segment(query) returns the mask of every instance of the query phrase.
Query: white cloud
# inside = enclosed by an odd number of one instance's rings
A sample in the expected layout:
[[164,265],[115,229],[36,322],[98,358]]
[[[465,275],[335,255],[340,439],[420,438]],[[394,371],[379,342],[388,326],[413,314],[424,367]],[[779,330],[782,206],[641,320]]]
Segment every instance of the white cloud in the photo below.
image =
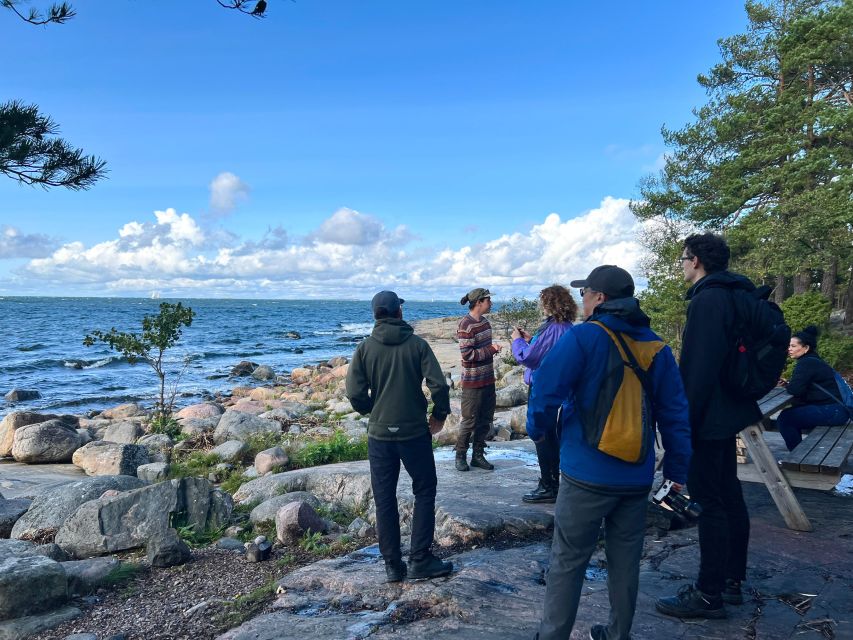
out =
[[250,187],[237,176],[230,172],[220,172],[211,182],[209,186],[210,190],[210,206],[214,213],[224,216],[230,214],[240,202],[244,201],[248,198]]
[[395,287],[413,297],[459,298],[459,292],[476,285],[489,286],[501,298],[517,295],[534,295],[545,285],[583,277],[598,264],[618,264],[638,276],[642,251],[636,236],[642,225],[631,215],[627,200],[606,197],[598,207],[566,220],[554,212],[525,233],[504,234],[483,244],[437,247],[422,243],[410,246],[414,238],[404,226],[389,231],[379,219],[347,208],[339,209],[304,239],[290,237],[283,227],[270,228],[260,240],[241,239],[229,233],[205,234],[191,216],[170,210],[154,212],[155,222],[129,222],[118,230],[118,238],[89,246],[81,242],[68,243],[44,258],[34,259],[18,272],[18,278],[65,287],[77,285],[79,292],[142,293],[156,289],[164,295],[220,295],[238,297],[328,297],[367,298],[379,288]]
[[7,225],[0,225],[0,259],[27,258],[34,258],[46,256],[56,247],[57,243],[47,235],[41,234],[24,234],[17,228]]
[[344,245],[366,245],[378,241],[384,231],[383,225],[378,219],[351,209],[344,207],[339,209],[329,218],[322,223],[316,236],[319,241]]

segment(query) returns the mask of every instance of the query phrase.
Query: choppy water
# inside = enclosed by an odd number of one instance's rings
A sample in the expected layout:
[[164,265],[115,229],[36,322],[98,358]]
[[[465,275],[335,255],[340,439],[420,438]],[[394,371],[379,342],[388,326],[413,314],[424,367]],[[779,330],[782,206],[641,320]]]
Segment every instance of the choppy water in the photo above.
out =
[[[32,409],[81,413],[131,400],[153,404],[158,380],[150,367],[142,362],[132,366],[102,344],[88,348],[81,344],[85,335],[95,329],[141,332],[142,315],[157,313],[160,300],[105,298],[66,298],[0,297],[0,416],[11,410]],[[190,363],[180,381],[178,405],[191,403],[205,394],[228,389],[251,379],[228,379],[228,372],[239,360],[247,360],[271,366],[279,375],[303,364],[320,362],[338,355],[350,356],[356,345],[373,327],[370,302],[338,301],[236,300],[196,300],[183,300],[197,315],[177,346],[166,354],[171,372],[181,369],[186,357]],[[405,302],[404,315],[408,321],[461,314],[458,302]],[[13,388],[36,389],[43,395],[40,399],[10,405],[1,396]],[[288,331],[299,332],[301,339],[286,338]]]

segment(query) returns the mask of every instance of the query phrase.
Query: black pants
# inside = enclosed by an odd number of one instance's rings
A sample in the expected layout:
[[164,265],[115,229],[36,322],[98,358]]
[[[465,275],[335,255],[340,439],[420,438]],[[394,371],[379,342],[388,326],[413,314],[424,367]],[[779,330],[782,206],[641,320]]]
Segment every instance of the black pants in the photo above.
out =
[[720,440],[693,440],[693,451],[688,478],[688,489],[691,497],[701,505],[702,513],[698,521],[700,548],[700,566],[697,584],[700,590],[710,595],[719,595],[723,589],[727,578],[740,581],[745,578],[750,525],[749,516],[737,475],[735,436]]
[[462,418],[455,448],[457,454],[467,454],[469,443],[473,439],[474,451],[483,450],[490,427],[493,420],[496,403],[496,395],[495,384],[479,388],[462,388],[461,407]]
[[[534,442],[541,476],[544,482],[559,484],[559,479],[560,469],[559,465],[560,459],[560,439],[561,409],[557,414],[555,422],[551,425],[547,425],[544,431],[544,438],[539,442]],[[528,390],[528,400],[532,389],[532,385]]]
[[429,553],[433,540],[435,524],[435,502],[437,482],[431,435],[426,430],[424,435],[404,441],[387,441],[368,438],[368,449],[372,488],[376,509],[377,530],[380,552],[386,562],[399,562],[401,558],[399,512],[396,492],[401,462],[412,479],[412,486],[415,499],[411,538],[410,560],[420,560]]

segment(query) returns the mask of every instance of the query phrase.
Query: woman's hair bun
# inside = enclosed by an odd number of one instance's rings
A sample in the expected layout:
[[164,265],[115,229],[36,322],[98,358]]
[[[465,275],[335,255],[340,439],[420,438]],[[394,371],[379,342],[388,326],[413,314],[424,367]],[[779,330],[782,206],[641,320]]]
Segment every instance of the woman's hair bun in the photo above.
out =
[[467,294],[460,300],[460,304],[463,305],[469,303],[468,295]]

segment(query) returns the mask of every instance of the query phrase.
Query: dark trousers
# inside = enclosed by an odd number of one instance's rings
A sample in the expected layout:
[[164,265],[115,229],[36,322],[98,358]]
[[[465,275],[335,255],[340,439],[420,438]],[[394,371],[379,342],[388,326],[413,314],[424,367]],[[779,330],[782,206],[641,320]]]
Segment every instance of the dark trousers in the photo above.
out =
[[[548,425],[544,430],[544,436],[542,440],[534,443],[535,447],[542,480],[546,483],[558,484],[560,471],[559,463],[560,459],[560,434],[559,429],[561,422],[561,416],[562,408],[557,414],[556,419],[552,425]],[[528,400],[532,389],[532,384],[528,389]]]
[[437,480],[430,433],[426,432],[422,436],[402,441],[387,441],[368,438],[368,449],[372,488],[376,509],[377,532],[380,552],[386,562],[399,562],[401,558],[399,513],[396,493],[401,461],[412,480],[412,487],[415,500],[411,531],[411,541],[410,560],[420,560],[429,553],[433,540],[435,524],[435,503]]
[[700,565],[697,587],[708,595],[719,595],[723,589],[727,578],[740,581],[745,578],[750,525],[749,516],[737,475],[735,436],[726,439],[716,440],[694,440],[692,457],[688,477],[688,488],[691,498],[701,505],[702,513],[698,520],[698,527],[700,547]]
[[788,408],[781,412],[777,420],[777,427],[784,440],[789,451],[793,450],[802,440],[802,430],[821,426],[840,426],[845,424],[849,418],[847,409],[839,404],[826,404],[824,405],[805,405]]
[[467,454],[469,443],[473,439],[474,451],[483,450],[486,438],[493,420],[496,403],[496,395],[495,384],[479,388],[462,388],[461,407],[462,418],[455,448],[457,454]]
[[597,543],[602,520],[605,527],[605,550],[607,562],[610,611],[606,637],[610,640],[625,640],[629,638],[636,604],[648,498],[648,488],[626,493],[599,493],[574,484],[564,476],[561,483],[555,509],[555,524],[549,571],[547,575],[544,613],[538,635],[539,640],[568,640],[575,622],[587,566]]

